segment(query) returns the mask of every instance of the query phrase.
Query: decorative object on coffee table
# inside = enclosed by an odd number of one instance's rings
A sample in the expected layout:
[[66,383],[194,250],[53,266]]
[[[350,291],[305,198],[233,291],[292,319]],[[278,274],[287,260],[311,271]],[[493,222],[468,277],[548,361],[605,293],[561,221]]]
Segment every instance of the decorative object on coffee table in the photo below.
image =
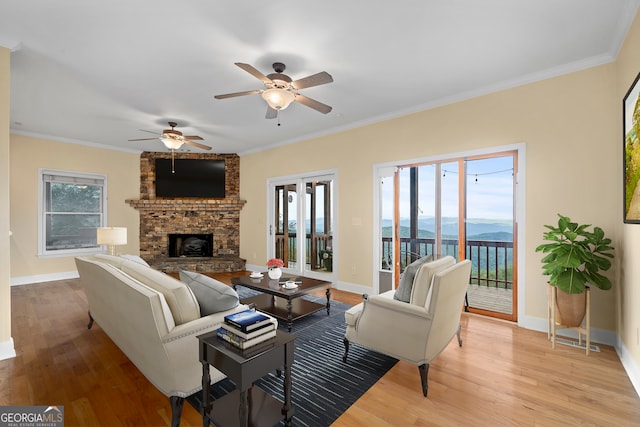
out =
[[281,269],[284,265],[283,261],[278,258],[272,258],[267,261],[268,273],[269,277],[274,280],[279,279],[282,275],[282,271]]

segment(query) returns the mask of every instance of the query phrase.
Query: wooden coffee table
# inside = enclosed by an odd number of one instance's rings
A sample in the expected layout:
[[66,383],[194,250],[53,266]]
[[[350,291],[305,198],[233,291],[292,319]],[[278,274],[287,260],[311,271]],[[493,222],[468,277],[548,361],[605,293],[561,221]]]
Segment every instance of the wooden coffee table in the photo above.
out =
[[[237,277],[231,279],[234,289],[239,285],[260,292],[262,294],[241,300],[243,304],[255,304],[256,309],[270,314],[278,319],[286,322],[290,332],[294,321],[325,308],[329,316],[330,310],[331,282],[305,277],[284,275],[278,280],[270,279],[266,273],[261,279],[252,278],[248,275]],[[326,289],[326,305],[300,298],[313,292]],[[296,289],[286,289],[282,286],[286,280],[294,280],[299,283]]]

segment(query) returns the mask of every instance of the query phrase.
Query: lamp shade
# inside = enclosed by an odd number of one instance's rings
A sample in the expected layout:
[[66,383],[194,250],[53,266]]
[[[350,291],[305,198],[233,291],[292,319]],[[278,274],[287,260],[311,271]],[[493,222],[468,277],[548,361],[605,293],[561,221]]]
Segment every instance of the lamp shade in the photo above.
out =
[[292,103],[295,98],[294,94],[286,90],[274,88],[275,89],[271,89],[265,90],[262,94],[263,99],[267,102],[270,107],[276,110],[280,110],[285,109]]
[[100,245],[111,245],[109,246],[123,245],[127,244],[127,227],[101,227],[97,229],[97,244]]

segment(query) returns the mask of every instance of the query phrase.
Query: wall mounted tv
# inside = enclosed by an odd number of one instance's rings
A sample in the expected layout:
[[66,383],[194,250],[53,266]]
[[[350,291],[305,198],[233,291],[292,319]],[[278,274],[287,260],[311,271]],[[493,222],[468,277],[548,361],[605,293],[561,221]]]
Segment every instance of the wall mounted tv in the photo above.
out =
[[172,159],[157,158],[155,162],[156,182],[156,197],[191,198],[225,198],[225,160],[199,159],[175,159],[172,167]]

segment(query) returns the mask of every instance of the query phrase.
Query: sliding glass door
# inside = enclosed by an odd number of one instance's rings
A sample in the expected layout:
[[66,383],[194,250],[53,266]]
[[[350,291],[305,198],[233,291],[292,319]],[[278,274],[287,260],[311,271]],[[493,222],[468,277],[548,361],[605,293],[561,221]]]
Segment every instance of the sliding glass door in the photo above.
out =
[[[393,272],[393,282],[397,285],[401,274],[406,266],[420,257],[431,255],[436,259],[448,255],[458,259],[470,259],[473,263],[471,282],[467,298],[469,311],[475,311],[510,320],[516,320],[516,286],[514,241],[515,179],[517,156],[515,150],[481,157],[465,157],[429,162],[397,166],[394,175],[394,186],[381,184],[380,204],[388,208],[382,210],[381,224],[391,224],[393,232],[389,233],[389,225],[383,226],[381,236],[382,266]],[[387,207],[393,200],[394,210]],[[380,285],[384,275],[380,273]],[[389,182],[387,177],[380,182]]]

